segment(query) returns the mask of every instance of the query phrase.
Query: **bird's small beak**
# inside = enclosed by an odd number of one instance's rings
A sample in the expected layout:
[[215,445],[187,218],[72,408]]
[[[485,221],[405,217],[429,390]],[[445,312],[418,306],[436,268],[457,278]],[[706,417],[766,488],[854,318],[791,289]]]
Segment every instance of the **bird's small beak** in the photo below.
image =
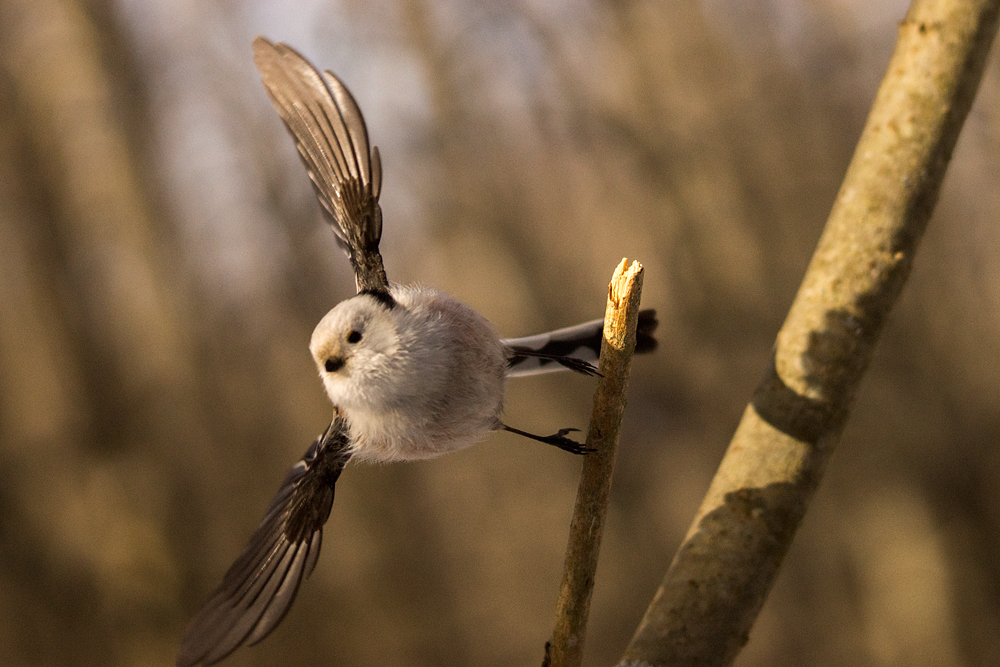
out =
[[345,360],[343,357],[328,357],[324,363],[324,369],[329,373],[333,373],[338,371],[344,366]]

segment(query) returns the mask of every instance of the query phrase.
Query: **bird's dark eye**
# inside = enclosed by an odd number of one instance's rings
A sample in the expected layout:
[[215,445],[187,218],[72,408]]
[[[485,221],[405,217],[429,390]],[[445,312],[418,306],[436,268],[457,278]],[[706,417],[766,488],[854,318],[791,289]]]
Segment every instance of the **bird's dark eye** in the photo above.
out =
[[352,344],[359,342],[362,338],[362,333],[356,330],[349,331],[347,338],[347,342]]
[[339,358],[330,358],[325,361],[324,366],[325,370],[329,373],[337,372],[344,364],[344,360]]

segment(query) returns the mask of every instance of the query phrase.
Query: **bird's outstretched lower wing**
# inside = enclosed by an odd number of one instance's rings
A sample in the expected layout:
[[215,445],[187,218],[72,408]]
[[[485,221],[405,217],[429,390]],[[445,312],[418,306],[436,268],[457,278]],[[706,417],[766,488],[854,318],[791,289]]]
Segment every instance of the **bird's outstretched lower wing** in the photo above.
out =
[[378,202],[381,185],[381,165],[377,148],[371,148],[363,116],[351,93],[331,71],[321,73],[292,48],[282,43],[274,44],[259,35],[253,42],[254,59],[270,98],[293,138],[324,211],[330,219],[338,241],[348,255],[355,270],[358,290],[388,294],[388,285],[378,247],[381,235],[381,212]]
[[251,645],[263,639],[278,625],[292,604],[301,583],[313,570],[320,551],[322,528],[329,515],[333,501],[335,483],[350,456],[347,424],[340,416],[335,415],[331,425],[310,447],[301,461],[290,470],[261,523],[242,554],[230,567],[216,591],[187,627],[176,663],[179,667],[188,667],[199,664],[210,665],[221,660],[242,645]]
[[[542,334],[520,338],[502,340],[508,351],[508,378],[565,370],[571,370],[590,375],[596,374],[603,335],[603,320],[594,320],[582,324]],[[658,323],[655,310],[642,310],[638,315],[637,339],[635,353],[641,354],[655,350],[657,343],[654,333]]]

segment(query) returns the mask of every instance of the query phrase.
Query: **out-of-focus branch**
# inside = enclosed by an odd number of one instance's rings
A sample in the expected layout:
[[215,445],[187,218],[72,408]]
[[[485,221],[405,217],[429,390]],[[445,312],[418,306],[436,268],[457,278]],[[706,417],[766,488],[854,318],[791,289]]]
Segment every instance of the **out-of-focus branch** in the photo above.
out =
[[626,392],[632,357],[635,348],[637,324],[644,268],[636,261],[629,266],[624,258],[617,268],[609,286],[599,370],[601,374],[595,392],[594,406],[587,438],[587,446],[593,450],[585,457],[570,532],[552,641],[546,645],[545,665],[552,667],[575,667],[581,665],[585,633],[601,539],[618,444],[619,431],[626,403]]
[[980,81],[989,49],[997,29],[1000,0],[915,0],[900,27],[896,48],[824,231],[794,303],[777,338],[774,361],[747,408],[699,512],[619,665],[730,665],[744,644],[850,413],[851,404],[888,315],[908,277],[917,246],[935,204],[946,167]]
[[[116,392],[130,396],[156,396],[149,403],[158,410],[169,387],[184,395],[193,372],[180,322],[178,298],[164,268],[168,262],[154,224],[126,133],[122,131],[115,105],[115,84],[101,60],[102,35],[78,0],[13,0],[0,4],[0,65],[8,72],[37,171],[46,190],[43,194],[53,217],[72,290],[72,305],[64,309],[76,322],[93,376],[104,371],[95,367],[105,362],[121,383]],[[104,411],[127,415],[136,408],[111,392],[102,393],[107,380],[89,382],[90,401],[102,402]],[[176,423],[176,417],[164,416],[165,425]]]

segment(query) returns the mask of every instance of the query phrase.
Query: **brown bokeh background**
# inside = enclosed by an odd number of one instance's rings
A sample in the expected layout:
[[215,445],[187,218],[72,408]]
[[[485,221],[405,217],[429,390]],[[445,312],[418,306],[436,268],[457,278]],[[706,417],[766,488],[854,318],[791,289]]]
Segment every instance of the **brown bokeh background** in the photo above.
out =
[[[0,663],[7,665],[172,665],[183,626],[238,554],[284,474],[327,423],[330,411],[306,348],[314,322],[354,288],[348,264],[323,224],[303,170],[253,68],[249,42],[257,33],[288,42],[347,81],[361,104],[384,162],[384,260],[391,280],[437,285],[482,311],[506,335],[523,335],[600,316],[611,272],[623,255],[645,263],[644,305],[659,309],[661,348],[635,362],[587,644],[587,666],[613,664],[627,643],[692,516],[756,382],[824,222],[892,47],[906,3],[851,0],[684,0],[679,2],[407,0],[280,2],[137,0],[0,0]],[[738,665],[1000,665],[1000,53],[995,50],[911,278],[882,342],[840,446]],[[551,627],[579,459],[500,433],[478,446],[433,462],[349,469],[341,478],[319,565],[284,624],[260,646],[237,652],[226,665],[538,665]],[[513,425],[545,432],[587,422],[593,382],[563,374],[510,383],[506,412]]]

